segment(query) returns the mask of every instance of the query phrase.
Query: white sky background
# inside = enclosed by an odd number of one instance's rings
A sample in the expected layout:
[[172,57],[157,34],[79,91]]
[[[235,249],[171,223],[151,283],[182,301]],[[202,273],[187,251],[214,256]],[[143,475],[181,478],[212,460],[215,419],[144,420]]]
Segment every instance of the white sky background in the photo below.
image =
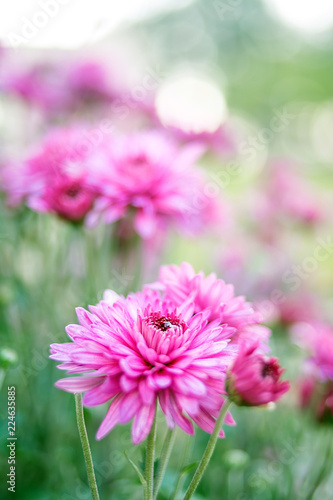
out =
[[[126,24],[148,18],[157,14],[184,7],[193,0],[6,0],[0,0],[0,38],[5,45],[33,47],[74,49],[86,46],[102,39],[124,23]],[[332,26],[333,22],[333,0],[263,0],[271,12],[288,25],[303,32],[312,34],[320,32]],[[238,8],[242,8],[241,1]]]
[[0,38],[5,45],[48,48],[76,49],[98,41],[106,36],[122,24],[140,20],[171,10],[186,7],[192,0],[43,0],[0,0]]

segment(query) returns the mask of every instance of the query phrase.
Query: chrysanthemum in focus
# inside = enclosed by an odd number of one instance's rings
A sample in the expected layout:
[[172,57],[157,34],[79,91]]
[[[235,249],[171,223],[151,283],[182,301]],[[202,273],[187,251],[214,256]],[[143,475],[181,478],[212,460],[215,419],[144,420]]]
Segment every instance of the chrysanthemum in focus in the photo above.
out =
[[209,321],[217,321],[221,324],[226,324],[235,329],[233,340],[235,343],[239,338],[251,340],[257,339],[263,342],[267,340],[270,334],[270,330],[259,323],[261,320],[261,314],[255,311],[250,303],[246,301],[244,296],[235,296],[233,285],[227,284],[213,273],[207,276],[202,272],[196,273],[191,265],[187,263],[182,263],[181,266],[170,265],[161,267],[159,275],[159,281],[150,285],[154,288],[160,289],[164,291],[166,297],[178,305],[182,303],[187,297],[191,297],[194,302],[195,312],[205,309],[209,310]]
[[229,398],[238,405],[243,406],[256,406],[263,405],[274,402],[290,389],[289,382],[285,381],[281,381],[281,376],[284,370],[280,366],[277,358],[268,358],[259,350],[257,343],[247,344],[240,345],[240,350],[236,358],[228,372],[226,385]]
[[196,145],[179,148],[172,142],[166,139],[164,135],[157,132],[141,132],[115,138],[107,145],[108,161],[104,171],[99,171],[92,180],[102,192],[88,221],[91,226],[102,220],[109,223],[122,220],[126,227],[130,226],[144,239],[152,238],[159,230],[174,226],[184,234],[196,234],[210,225],[218,224],[225,216],[224,210],[216,197],[212,197],[204,191],[206,180],[201,170],[195,167],[195,162],[202,152],[202,148]]
[[14,206],[24,202],[32,209],[39,212],[53,212],[63,218],[74,221],[78,221],[85,217],[91,208],[96,197],[97,190],[88,183],[88,172],[95,168],[100,160],[98,150],[90,143],[84,130],[73,128],[55,130],[49,134],[38,148],[21,161],[8,163],[2,168],[1,177],[2,188],[7,192],[9,205]]
[[[87,407],[110,402],[109,409],[97,433],[97,439],[101,439],[118,423],[126,423],[134,417],[132,437],[134,443],[139,443],[149,434],[155,414],[157,400],[160,405],[170,428],[177,425],[189,434],[193,434],[193,422],[206,431],[211,433],[223,402],[225,373],[236,353],[236,346],[229,346],[229,341],[234,329],[217,321],[208,323],[209,309],[195,313],[193,301],[187,300],[178,307],[155,291],[147,290],[124,298],[109,291],[97,306],[90,306],[90,312],[80,308],[76,309],[80,325],[69,325],[66,330],[72,342],[63,344],[52,344],[51,349],[51,358],[63,362],[58,367],[72,374],[84,374],[60,380],[55,385],[71,393],[85,392],[83,402]],[[226,422],[233,425],[233,418],[228,414]]]

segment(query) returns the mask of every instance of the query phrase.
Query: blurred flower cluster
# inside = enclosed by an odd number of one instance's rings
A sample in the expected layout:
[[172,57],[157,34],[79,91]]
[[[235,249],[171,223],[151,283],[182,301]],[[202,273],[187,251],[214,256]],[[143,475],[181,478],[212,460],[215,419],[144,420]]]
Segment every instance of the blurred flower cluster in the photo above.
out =
[[54,129],[38,147],[24,158],[15,163],[10,162],[2,168],[2,184],[8,195],[8,202],[12,207],[24,202],[32,209],[39,212],[51,212],[71,221],[79,221],[85,218],[88,226],[95,225],[100,219],[105,223],[121,221],[122,233],[135,231],[143,238],[151,238],[172,224],[187,233],[198,233],[209,225],[223,221],[217,201],[205,196],[200,205],[196,203],[201,193],[200,187],[205,181],[204,173],[195,166],[195,161],[201,153],[201,148],[190,146],[179,147],[158,132],[138,132],[126,136],[112,137],[104,140],[95,146],[88,142],[89,132],[81,127]]
[[[48,63],[37,63],[15,70],[11,68],[10,53],[6,56],[0,79],[3,95],[15,95],[28,105],[30,110],[38,109],[40,121],[25,153],[12,155],[2,160],[1,173],[1,187],[7,194],[8,205],[14,207],[24,203],[34,211],[54,213],[67,220],[78,222],[85,220],[87,226],[93,226],[101,221],[107,224],[118,221],[119,233],[128,237],[135,231],[144,239],[156,238],[172,226],[186,235],[199,234],[209,228],[221,229],[228,218],[225,203],[201,189],[208,181],[207,174],[197,164],[212,142],[210,134],[197,134],[181,137],[181,131],[165,129],[157,117],[156,112],[147,111],[152,95],[133,104],[133,97],[123,90],[115,90],[107,77],[108,71],[104,64],[91,60],[70,61],[66,64]],[[217,141],[223,150],[229,149],[222,131],[218,135],[214,134],[214,145]],[[130,112],[127,120],[131,125],[127,127],[118,108],[120,103]],[[139,110],[145,117],[145,121],[131,131]],[[98,127],[91,128],[86,112],[94,120]]]

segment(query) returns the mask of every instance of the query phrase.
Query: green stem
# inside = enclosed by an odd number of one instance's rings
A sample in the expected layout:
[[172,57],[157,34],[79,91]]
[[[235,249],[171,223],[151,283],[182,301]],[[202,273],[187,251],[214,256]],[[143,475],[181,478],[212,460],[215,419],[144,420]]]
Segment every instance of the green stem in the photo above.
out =
[[171,453],[175,439],[175,429],[168,429],[164,442],[162,450],[156,478],[156,483],[154,493],[154,500],[156,500],[164,475]]
[[89,442],[86,428],[84,418],[82,402],[82,394],[75,394],[76,415],[78,428],[83,451],[86,467],[88,479],[89,484],[92,497],[93,500],[99,500],[99,495],[94,471],[93,464]]
[[153,500],[153,493],[154,471],[154,460],[155,450],[156,428],[156,422],[157,408],[156,410],[154,419],[151,430],[148,436],[147,441],[145,462],[145,478],[146,482],[145,493],[145,500]]
[[228,410],[232,402],[226,399],[221,409],[220,413],[218,417],[212,434],[211,435],[204,453],[196,471],[188,488],[186,492],[183,500],[189,500],[194,493],[207,467],[213,453],[218,437],[219,433]]
[[5,378],[6,372],[6,370],[1,368],[0,371],[0,391],[1,389]]

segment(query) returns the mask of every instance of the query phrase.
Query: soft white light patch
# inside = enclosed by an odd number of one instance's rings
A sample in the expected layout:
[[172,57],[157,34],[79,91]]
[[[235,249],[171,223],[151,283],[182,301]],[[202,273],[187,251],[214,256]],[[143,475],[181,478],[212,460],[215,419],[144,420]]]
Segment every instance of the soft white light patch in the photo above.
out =
[[270,7],[273,12],[278,15],[283,22],[297,29],[310,33],[319,33],[331,27],[333,23],[333,0],[318,0],[314,1],[308,0],[265,0],[266,4]]
[[160,88],[157,94],[156,101],[156,105],[157,113],[164,126],[170,126],[179,128],[187,132],[201,133],[202,132],[213,132],[224,122],[226,115],[226,103],[223,95],[217,86],[208,80],[196,76],[184,75],[185,76],[174,77],[166,81]]

